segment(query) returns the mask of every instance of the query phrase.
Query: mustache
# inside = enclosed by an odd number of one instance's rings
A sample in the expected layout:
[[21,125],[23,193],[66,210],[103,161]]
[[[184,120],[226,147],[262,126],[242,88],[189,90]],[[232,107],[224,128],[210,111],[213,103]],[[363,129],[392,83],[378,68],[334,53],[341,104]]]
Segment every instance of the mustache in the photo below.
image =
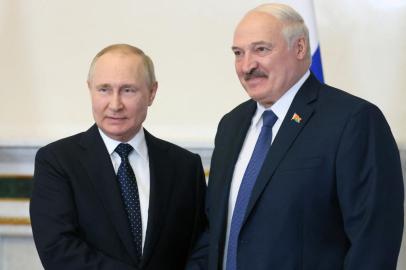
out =
[[253,69],[251,70],[247,73],[244,75],[244,80],[249,80],[253,78],[266,78],[268,77],[267,74],[266,74],[262,71],[258,69]]

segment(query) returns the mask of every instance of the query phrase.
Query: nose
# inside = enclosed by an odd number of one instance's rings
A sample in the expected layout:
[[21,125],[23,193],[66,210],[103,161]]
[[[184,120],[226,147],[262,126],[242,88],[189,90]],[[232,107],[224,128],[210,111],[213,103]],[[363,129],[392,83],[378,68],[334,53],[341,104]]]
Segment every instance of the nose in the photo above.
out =
[[253,70],[258,67],[258,63],[253,55],[247,52],[244,56],[242,60],[242,65],[241,65],[243,73],[245,74],[249,74]]
[[114,92],[111,97],[109,104],[109,109],[111,109],[113,111],[117,111],[121,110],[124,106],[122,100],[122,98],[119,92]]

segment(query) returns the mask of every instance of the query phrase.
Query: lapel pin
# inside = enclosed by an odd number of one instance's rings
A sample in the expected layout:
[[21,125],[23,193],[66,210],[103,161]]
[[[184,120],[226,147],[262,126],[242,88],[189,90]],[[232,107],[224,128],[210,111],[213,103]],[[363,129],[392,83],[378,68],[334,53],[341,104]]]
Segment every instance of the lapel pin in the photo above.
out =
[[292,120],[296,122],[296,123],[300,123],[302,119],[297,113],[294,113],[291,119]]

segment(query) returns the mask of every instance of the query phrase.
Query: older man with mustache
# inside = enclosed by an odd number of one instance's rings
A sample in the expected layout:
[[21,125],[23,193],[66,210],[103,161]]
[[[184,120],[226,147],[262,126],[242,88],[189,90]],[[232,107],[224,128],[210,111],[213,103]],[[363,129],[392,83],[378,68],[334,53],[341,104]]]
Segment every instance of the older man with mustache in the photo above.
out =
[[206,203],[206,212],[209,223],[190,260],[187,269],[264,270],[395,270],[401,242],[403,227],[403,181],[398,149],[384,116],[376,106],[364,100],[319,82],[309,70],[311,64],[308,31],[301,16],[289,6],[278,4],[264,4],[248,12],[235,29],[232,49],[235,56],[235,68],[242,85],[251,99],[239,105],[221,119],[217,131],[211,165]]

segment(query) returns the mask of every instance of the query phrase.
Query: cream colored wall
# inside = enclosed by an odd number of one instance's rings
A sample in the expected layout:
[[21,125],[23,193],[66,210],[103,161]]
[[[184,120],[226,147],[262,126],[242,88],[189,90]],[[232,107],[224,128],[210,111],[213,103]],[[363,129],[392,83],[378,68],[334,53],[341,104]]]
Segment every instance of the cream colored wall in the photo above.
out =
[[[155,103],[150,111],[146,126],[158,136],[187,145],[211,145],[217,124],[221,116],[241,101],[245,100],[246,96],[234,74],[233,59],[230,48],[234,26],[245,11],[261,2],[237,0],[227,2],[214,0],[174,1],[159,0],[155,1],[126,0],[118,1],[90,1],[0,0],[0,144],[40,144],[84,130],[92,124],[90,103],[85,82],[89,62],[97,51],[108,44],[122,42],[134,44],[144,49],[155,61],[159,83],[159,92]],[[340,0],[328,1],[316,0],[315,4],[326,82],[372,101],[381,107],[391,125],[398,142],[406,144],[406,110],[405,101],[406,67],[406,5],[404,1],[364,0],[360,1]]]
[[353,1],[349,0],[333,1],[316,0],[315,4],[319,26],[319,32],[323,62],[327,82],[370,101],[378,105],[384,113],[390,124],[395,137],[402,147],[406,147],[406,108],[405,104],[406,96],[406,5],[406,1],[396,0],[369,0]]
[[[86,129],[93,123],[85,80],[90,60],[101,48],[112,43],[131,43],[143,48],[154,60],[160,87],[156,101],[150,111],[146,126],[158,136],[189,146],[207,145],[211,147],[218,121],[223,114],[247,98],[234,74],[233,59],[230,48],[234,26],[246,10],[255,6],[263,1],[171,0],[143,1],[139,0],[93,1],[0,0],[0,145],[39,145]],[[376,103],[385,114],[400,145],[406,148],[406,90],[406,2],[402,0],[314,0],[315,6],[326,82]],[[404,269],[406,262],[405,246],[400,255],[399,269]],[[0,256],[5,249],[0,247]]]

